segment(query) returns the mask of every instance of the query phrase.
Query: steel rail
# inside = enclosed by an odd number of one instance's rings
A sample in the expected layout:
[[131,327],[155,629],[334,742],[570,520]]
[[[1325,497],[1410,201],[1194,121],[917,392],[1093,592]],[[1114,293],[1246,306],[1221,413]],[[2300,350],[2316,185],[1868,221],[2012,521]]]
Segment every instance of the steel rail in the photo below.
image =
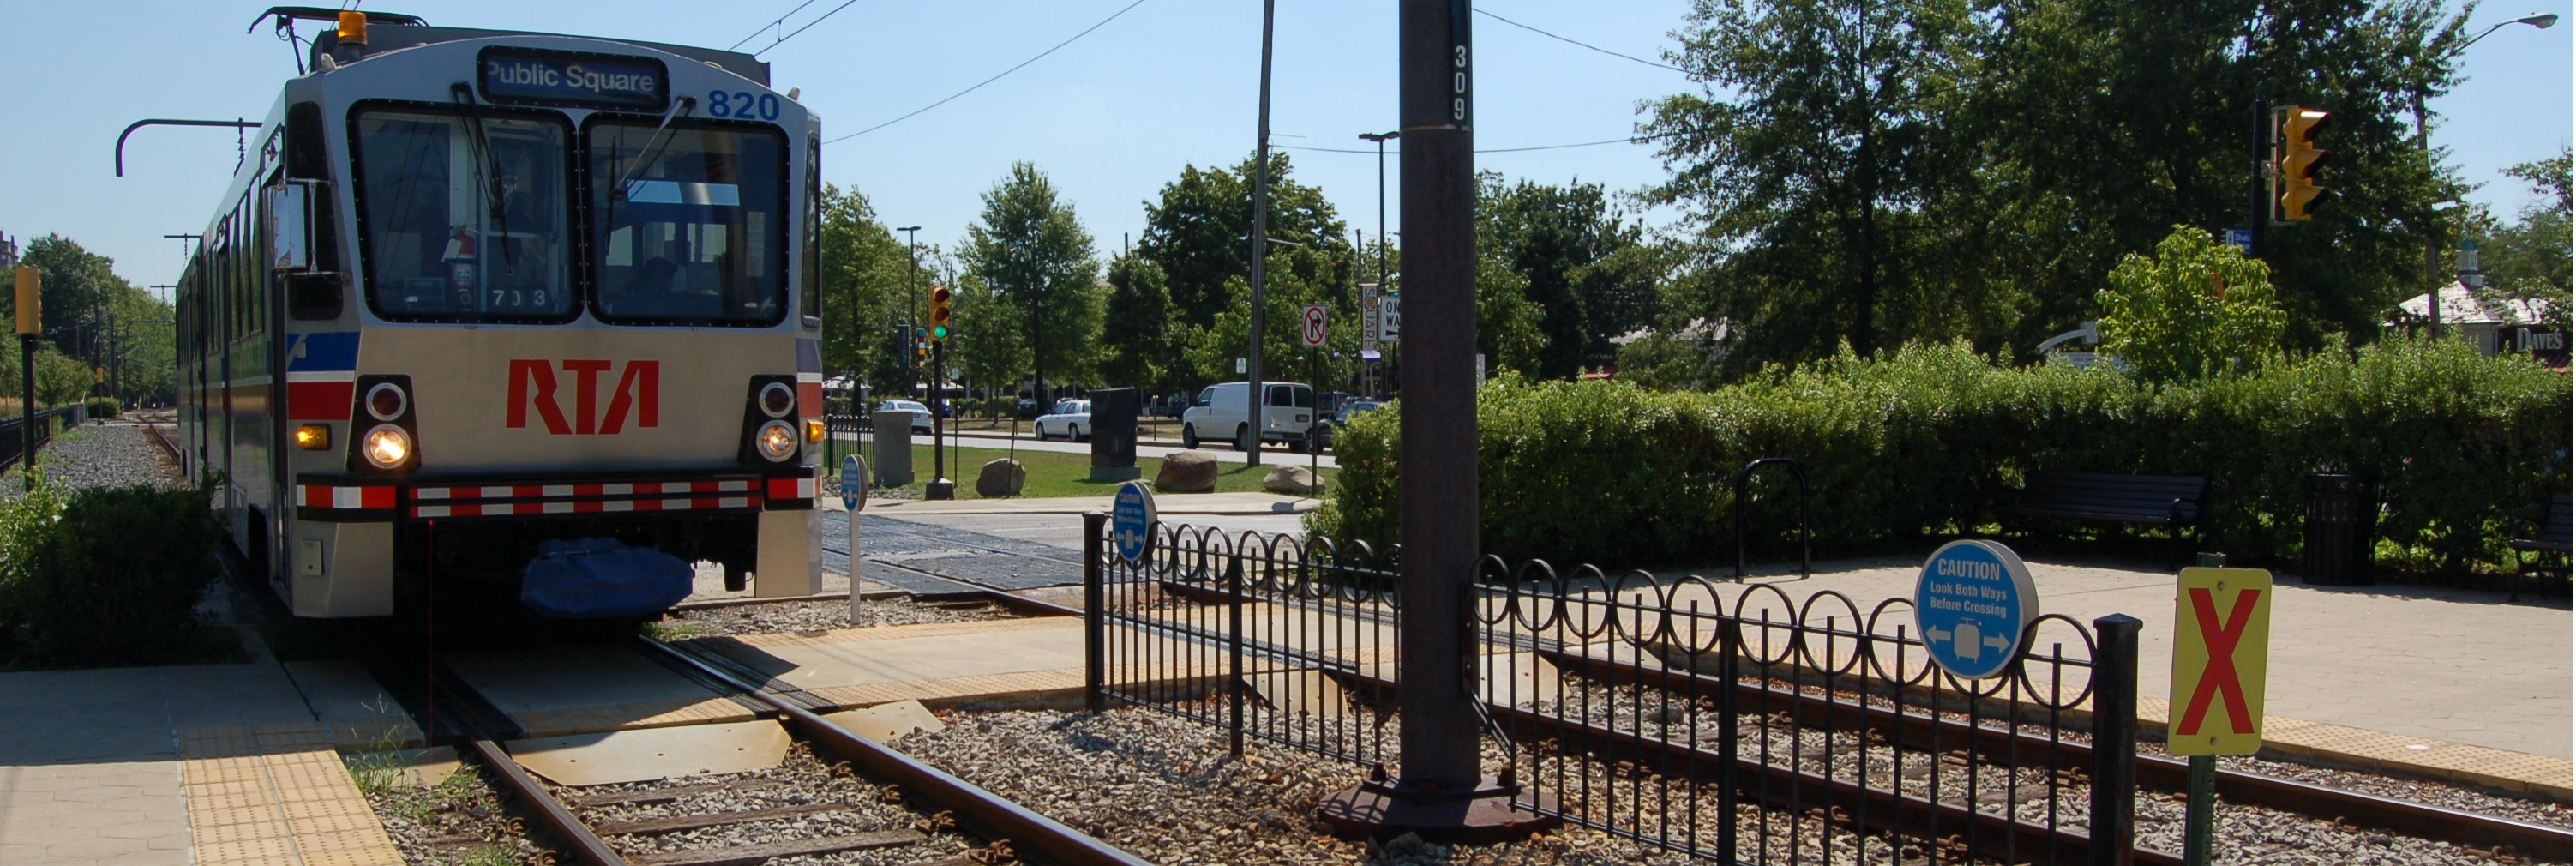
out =
[[1037,855],[1035,859],[1072,866],[1152,866],[1146,861],[950,774],[852,732],[791,701],[775,695],[727,670],[706,664],[690,654],[657,642],[639,638],[637,644],[678,664],[685,664],[775,709],[795,731],[851,760],[859,769],[898,784],[958,814],[961,821],[979,829],[989,838],[1010,840],[1015,848]]
[[[468,754],[491,770],[519,803],[525,804],[545,830],[570,847],[575,858],[586,866],[629,866],[628,862],[497,744],[504,732],[493,730],[482,717],[499,713],[440,664],[431,661],[433,671],[427,678],[416,675],[409,665],[395,664],[393,659],[380,656],[369,659],[367,665],[376,678],[395,692],[397,701],[413,707],[415,718],[430,720],[423,733],[434,744],[442,739],[455,742],[461,755]],[[441,690],[435,686],[442,680],[453,680],[460,686]]]
[[[2483,847],[2508,843],[2525,854],[2552,861],[2576,859],[2575,831],[2297,781],[2221,768],[2217,792],[2231,804],[2266,806],[2326,820],[2336,819],[2434,840]],[[1740,681],[1734,684],[1740,700],[1762,707],[1790,706],[1793,719],[1804,720],[1830,712],[1840,721],[1854,720],[1908,746],[1926,746],[1937,739],[1954,744],[1963,736],[1974,751],[1991,756],[2029,755],[2055,750],[2062,755],[2059,766],[2090,766],[2093,750],[2090,744],[2064,741],[1860,702],[1843,701],[1797,689]],[[1561,669],[1613,683],[1640,682],[1689,694],[1713,695],[1728,687],[1723,679],[1693,672],[1656,668],[1559,649],[1537,648],[1536,655]],[[2142,754],[2135,758],[2140,787],[2169,792],[2183,791],[2188,768],[2185,761]]]

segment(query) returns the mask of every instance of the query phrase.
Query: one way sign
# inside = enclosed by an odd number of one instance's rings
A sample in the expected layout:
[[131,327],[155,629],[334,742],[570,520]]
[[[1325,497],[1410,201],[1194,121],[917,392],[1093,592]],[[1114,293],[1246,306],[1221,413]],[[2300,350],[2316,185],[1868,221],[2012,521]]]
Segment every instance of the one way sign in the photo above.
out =
[[2269,614],[2274,588],[2271,573],[2257,569],[2187,568],[2179,575],[2167,739],[2171,753],[2182,756],[2251,754],[2261,747]]

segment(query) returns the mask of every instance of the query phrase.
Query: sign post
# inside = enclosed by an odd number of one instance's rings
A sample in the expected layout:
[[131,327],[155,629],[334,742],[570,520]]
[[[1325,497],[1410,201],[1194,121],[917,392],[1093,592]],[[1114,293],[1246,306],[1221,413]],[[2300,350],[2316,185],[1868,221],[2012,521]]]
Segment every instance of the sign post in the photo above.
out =
[[860,517],[867,497],[866,464],[860,455],[855,452],[844,457],[840,464],[838,491],[845,508],[848,523],[847,568],[850,584],[850,612],[854,625],[860,613],[861,593],[860,547],[859,542]]
[[[1304,307],[1302,335],[1304,344],[1310,351],[1310,394],[1319,392],[1321,386],[1319,349],[1326,344],[1328,335],[1326,307],[1311,304]],[[1317,432],[1323,428],[1320,400],[1315,400],[1309,412],[1310,425],[1305,434],[1305,449],[1310,457],[1310,476],[1319,478],[1320,454],[1321,447]]]
[[2003,673],[2017,656],[2027,627],[2038,616],[2038,596],[2027,568],[2014,552],[2000,543],[1981,540],[1957,540],[1942,546],[1925,562],[1914,592],[1916,625],[1932,661],[1951,674],[1966,679],[1982,679]]
[[36,475],[34,470],[38,440],[33,365],[36,343],[41,332],[41,272],[33,266],[19,265],[15,270],[15,326],[21,350],[23,436],[24,440],[20,463],[25,490],[34,490]]
[[2193,866],[2207,866],[2211,861],[2214,821],[2216,755],[2253,754],[2261,747],[2262,706],[2268,651],[2268,623],[2273,591],[2272,575],[2266,570],[2197,567],[2183,569],[2178,578],[2167,744],[2173,754],[2189,758],[2184,859]]

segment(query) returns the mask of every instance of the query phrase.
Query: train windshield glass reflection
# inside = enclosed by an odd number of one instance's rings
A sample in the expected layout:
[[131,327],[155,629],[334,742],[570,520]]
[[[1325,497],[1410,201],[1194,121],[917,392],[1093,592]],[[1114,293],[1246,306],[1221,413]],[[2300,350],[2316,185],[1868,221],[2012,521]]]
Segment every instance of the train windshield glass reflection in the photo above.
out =
[[379,315],[405,319],[482,320],[564,320],[574,311],[568,250],[566,126],[562,121],[486,114],[479,122],[465,115],[366,110],[356,117],[356,153],[370,302]]
[[587,130],[595,233],[598,312],[605,320],[638,323],[773,324],[783,316],[785,295],[785,139],[779,134],[738,128],[692,128],[678,125],[657,132],[654,123],[598,122]]

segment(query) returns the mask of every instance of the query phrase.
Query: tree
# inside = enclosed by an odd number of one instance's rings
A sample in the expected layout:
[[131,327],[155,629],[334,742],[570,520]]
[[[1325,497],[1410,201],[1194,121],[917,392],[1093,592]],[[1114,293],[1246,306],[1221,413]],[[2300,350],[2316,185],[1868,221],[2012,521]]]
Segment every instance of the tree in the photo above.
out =
[[2287,316],[2277,304],[2265,262],[2245,257],[2237,248],[2217,242],[2208,231],[2179,225],[2158,245],[2155,257],[2128,254],[2109,274],[2109,285],[2098,297],[2103,350],[2122,358],[2139,377],[2155,381],[2189,379],[2247,369],[2280,350]]
[[1030,163],[1020,162],[982,198],[984,207],[962,253],[966,272],[985,282],[996,298],[1014,311],[1042,404],[1047,394],[1049,369],[1061,376],[1077,372],[1080,364],[1089,358],[1101,327],[1101,295],[1092,239],[1079,223],[1071,205],[1060,200],[1050,181]]
[[[1146,223],[1135,254],[1158,265],[1164,273],[1176,323],[1205,327],[1235,300],[1226,294],[1229,278],[1249,279],[1254,162],[1249,157],[1232,169],[1204,169],[1186,165],[1180,177],[1163,187],[1156,201],[1146,203]],[[1298,245],[1324,254],[1296,260],[1295,278],[1327,286],[1342,306],[1350,305],[1359,265],[1348,229],[1317,188],[1296,183],[1291,174],[1291,161],[1284,152],[1271,156],[1269,236],[1278,240],[1271,247]],[[1366,271],[1374,279],[1373,260]]]
[[2566,329],[2571,309],[2571,262],[2576,260],[2576,251],[2571,251],[2570,189],[2571,153],[2564,148],[2559,157],[2509,167],[2505,173],[2530,185],[2541,197],[2523,208],[2514,224],[2491,228],[2480,244],[2480,264],[2494,290],[2504,297],[2540,301],[2547,306],[2547,317],[2554,326]]
[[819,239],[821,247],[820,285],[823,298],[823,360],[827,371],[858,371],[883,394],[907,393],[911,384],[893,329],[915,320],[916,278],[910,253],[876,216],[868,199],[857,190],[828,185],[824,188]]
[[1024,332],[1018,309],[994,293],[985,279],[970,272],[955,275],[952,279],[953,334],[945,348],[949,365],[958,370],[966,381],[997,396],[1008,396],[1011,384],[1021,379],[1030,368],[1030,357],[1023,338]]
[[1564,378],[1614,362],[1610,338],[1651,323],[1655,312],[1654,260],[1642,250],[1643,230],[1610,205],[1602,185],[1577,182],[1561,187],[1524,180],[1507,185],[1499,173],[1480,173],[1477,221],[1479,246],[1499,266],[1517,276],[1541,314],[1536,325],[1544,340],[1523,370],[1537,378]]
[[1129,253],[1113,259],[1107,270],[1108,294],[1106,298],[1100,374],[1105,384],[1133,385],[1155,393],[1172,385],[1166,379],[1172,365],[1171,306],[1164,273],[1156,263]]
[[[173,308],[113,272],[113,259],[90,252],[71,239],[52,233],[29,242],[22,262],[42,272],[43,338],[53,356],[38,359],[40,391],[59,394],[56,388],[69,387],[69,393],[39,399],[57,401],[82,397],[95,381],[94,368],[112,369],[123,398],[150,395],[164,399],[175,398],[175,342],[170,324],[174,319]],[[14,298],[6,303],[14,315]],[[62,387],[57,381],[76,383]]]
[[1675,58],[1704,88],[1655,103],[1644,129],[1665,142],[1663,157],[1674,174],[1648,195],[1652,202],[1686,205],[1685,227],[1696,235],[1701,266],[1712,272],[1696,314],[1737,323],[1744,340],[1728,358],[1749,365],[1822,356],[1846,338],[1863,354],[1916,337],[1946,336],[1944,328],[1918,325],[1910,307],[1933,295],[1944,305],[1960,303],[1942,277],[1956,265],[1942,235],[1950,226],[1927,218],[1927,203],[1940,198],[1962,156],[1947,126],[1961,99],[1956,83],[1972,61],[1966,43],[1975,20],[1965,0],[1752,0],[1697,0]]

